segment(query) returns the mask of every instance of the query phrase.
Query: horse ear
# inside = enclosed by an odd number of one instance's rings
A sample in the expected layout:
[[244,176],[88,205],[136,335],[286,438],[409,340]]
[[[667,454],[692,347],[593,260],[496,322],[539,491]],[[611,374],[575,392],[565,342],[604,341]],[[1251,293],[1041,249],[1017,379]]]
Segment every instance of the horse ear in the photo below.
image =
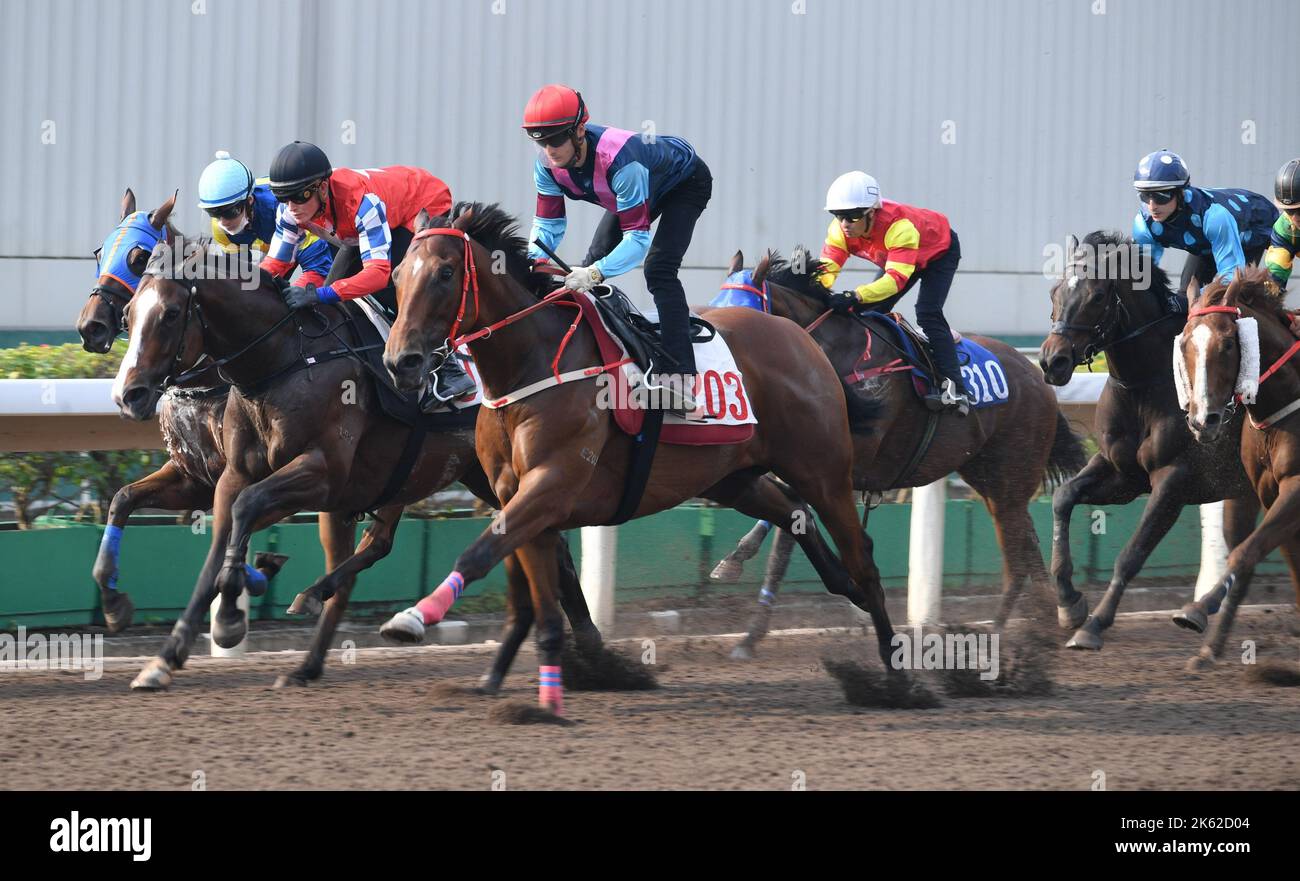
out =
[[149,220],[151,225],[156,229],[161,229],[165,227],[174,208],[178,195],[178,190],[172,196],[151,214]]
[[121,205],[121,211],[120,220],[124,219],[136,210],[136,197],[132,190],[128,187],[125,192]]
[[415,223],[415,231],[420,232],[426,229],[431,228],[432,224],[431,218],[427,210],[422,208],[416,218]]
[[474,209],[471,207],[462,212],[452,223],[453,228],[463,230],[469,227],[474,217]]
[[768,251],[758,262],[752,275],[752,285],[759,288],[763,285],[765,278],[771,267],[772,254]]
[[744,258],[741,250],[737,250],[731,260],[728,271],[728,275],[736,273],[742,270],[744,266]]
[[1197,278],[1194,275],[1189,281],[1186,293],[1189,309],[1193,306],[1196,300],[1199,296],[1201,292],[1201,287]]

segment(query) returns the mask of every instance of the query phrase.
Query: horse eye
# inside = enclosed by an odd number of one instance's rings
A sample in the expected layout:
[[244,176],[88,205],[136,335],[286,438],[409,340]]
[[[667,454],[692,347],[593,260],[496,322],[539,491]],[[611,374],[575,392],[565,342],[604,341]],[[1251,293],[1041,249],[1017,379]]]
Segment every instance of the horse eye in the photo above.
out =
[[453,268],[449,266],[445,266],[440,269],[438,277],[440,281],[450,281],[454,274]]
[[180,310],[176,306],[171,306],[166,309],[163,314],[162,321],[169,324],[174,322],[178,318]]

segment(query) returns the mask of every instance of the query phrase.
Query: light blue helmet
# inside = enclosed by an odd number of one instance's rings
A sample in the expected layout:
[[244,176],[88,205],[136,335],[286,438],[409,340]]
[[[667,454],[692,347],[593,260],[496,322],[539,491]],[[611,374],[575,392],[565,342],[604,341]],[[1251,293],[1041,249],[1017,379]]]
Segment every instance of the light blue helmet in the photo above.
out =
[[227,151],[220,150],[215,153],[215,160],[204,169],[200,178],[198,189],[200,207],[205,209],[219,207],[244,200],[251,194],[254,186],[254,176],[244,164],[232,158]]

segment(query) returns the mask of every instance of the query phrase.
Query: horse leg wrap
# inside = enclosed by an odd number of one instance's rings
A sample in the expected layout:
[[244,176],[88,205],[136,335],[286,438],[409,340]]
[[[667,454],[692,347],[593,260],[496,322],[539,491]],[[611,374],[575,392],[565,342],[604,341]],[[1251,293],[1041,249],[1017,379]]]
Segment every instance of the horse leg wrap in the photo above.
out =
[[424,624],[428,626],[440,622],[462,592],[465,586],[464,576],[454,570],[434,591],[416,604],[416,608],[422,615]]
[[245,563],[244,566],[246,575],[249,580],[249,584],[248,588],[250,593],[256,593],[259,587],[264,591],[267,584],[267,576],[259,570],[253,567],[251,564]]
[[120,527],[111,524],[105,527],[100,547],[101,551],[106,553],[112,560],[114,572],[108,579],[108,588],[116,591],[118,575],[117,569],[121,539],[123,531]]
[[563,691],[561,671],[561,667],[542,665],[539,669],[540,678],[539,693],[539,704],[544,708],[548,707],[557,715],[561,715],[563,710]]

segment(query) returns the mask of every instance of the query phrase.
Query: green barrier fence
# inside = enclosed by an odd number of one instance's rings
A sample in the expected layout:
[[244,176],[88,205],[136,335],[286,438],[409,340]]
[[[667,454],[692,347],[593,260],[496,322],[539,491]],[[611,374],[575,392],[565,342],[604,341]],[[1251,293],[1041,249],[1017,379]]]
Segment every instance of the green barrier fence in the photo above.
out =
[[[755,590],[762,577],[766,552],[747,564],[745,581],[733,587],[708,582],[707,574],[753,523],[732,510],[685,506],[624,525],[619,528],[616,595],[619,600],[682,597]],[[58,521],[52,528],[0,531],[0,627],[80,626],[98,622],[98,592],[89,576],[103,527]],[[451,569],[457,555],[488,525],[487,518],[409,519],[400,524],[392,554],[359,577],[351,606],[375,612],[404,608],[432,588]],[[140,623],[172,622],[184,608],[211,541],[209,534],[175,525],[130,525],[121,543],[119,587],[132,595]],[[946,506],[945,587],[1001,584],[1001,558],[992,521],[979,501],[951,500]],[[252,599],[253,620],[280,619],[293,596],[323,572],[324,560],[315,523],[280,524],[255,535],[250,548],[288,554],[291,559],[263,597]],[[1107,581],[1115,557],[1134,530],[1145,502],[1107,509],[1102,531],[1088,509],[1080,508],[1071,524],[1077,583]],[[904,588],[907,577],[910,505],[889,503],[872,512],[869,522],[877,562],[887,588]],[[1199,569],[1200,531],[1198,509],[1190,506],[1148,561],[1142,577],[1178,577],[1193,582]],[[499,566],[485,580],[472,586],[456,607],[461,611],[482,611],[501,607],[505,590],[504,574]],[[803,554],[794,554],[785,590],[821,592],[822,586]],[[1032,504],[1031,513],[1046,558],[1051,531],[1051,501],[1043,499]],[[1285,573],[1282,563],[1271,557],[1261,568],[1261,574]],[[574,557],[581,561],[579,533],[569,534]]]

